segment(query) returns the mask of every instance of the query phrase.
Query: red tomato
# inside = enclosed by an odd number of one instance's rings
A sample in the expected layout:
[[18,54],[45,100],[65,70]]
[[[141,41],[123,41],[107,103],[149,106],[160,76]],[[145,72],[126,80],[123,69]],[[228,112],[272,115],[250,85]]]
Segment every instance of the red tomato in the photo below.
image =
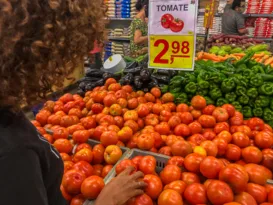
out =
[[203,141],[200,145],[202,147],[206,150],[207,156],[211,156],[216,157],[218,152],[218,148],[216,144],[211,141],[205,140],[207,141]]
[[185,137],[190,135],[191,133],[190,128],[185,124],[180,124],[176,126],[174,130],[174,133],[175,135]]
[[152,88],[150,92],[152,93],[150,94],[153,94],[156,98],[160,98],[161,96],[161,90],[159,88],[155,87],[153,88]]
[[71,161],[72,160],[71,156],[70,156],[66,153],[60,153],[60,155],[63,161]]
[[228,133],[229,129],[229,124],[226,122],[219,122],[221,123],[217,123],[214,128],[214,132],[217,134],[221,133],[223,131],[227,131]]
[[207,106],[206,103],[206,99],[204,97],[197,95],[198,96],[194,96],[191,101],[191,105],[192,105],[194,109],[198,110],[202,110],[203,109]]
[[255,141],[256,146],[258,146],[258,147],[263,149],[267,148],[271,148],[273,145],[273,138],[272,134],[269,134],[271,133],[266,131],[262,131],[256,134],[254,139]]
[[143,157],[144,156],[137,156],[133,158],[132,161],[137,168],[138,171],[140,163],[140,162]]
[[262,161],[263,157],[262,153],[257,147],[253,146],[248,146],[250,147],[247,147],[243,149],[242,150],[242,156],[245,162],[247,163],[251,163],[258,164]]
[[73,160],[75,163],[81,161],[85,161],[89,163],[91,163],[91,162],[93,158],[93,153],[90,149],[86,148],[83,148],[74,155]]
[[96,144],[93,148],[93,164],[102,164],[102,163],[104,159],[104,155],[105,147],[104,149],[103,145],[99,144],[97,146]]
[[73,139],[75,143],[83,143],[87,142],[90,136],[90,132],[87,130],[81,130],[74,132],[72,136]]
[[160,178],[157,176],[149,174],[150,175],[145,175],[143,180],[147,185],[144,190],[147,195],[151,197],[151,199],[156,200],[159,196],[163,189],[163,186]]
[[80,161],[78,162],[73,165],[73,169],[75,169],[84,173],[86,177],[88,177],[92,175],[93,173],[93,168],[88,162],[84,161]]
[[52,136],[53,135],[48,134],[44,134],[43,136],[46,140],[47,138],[47,141],[51,144],[52,144],[54,140]]
[[265,185],[267,180],[268,179],[272,179],[272,172],[270,170],[263,166],[255,164],[247,164],[244,166],[249,176],[249,182],[252,182],[261,185]]
[[183,167],[184,163],[184,158],[179,156],[175,156],[173,157],[172,157],[168,160],[167,165],[176,165],[180,167],[181,169]]
[[117,175],[118,175],[122,172],[128,167],[130,167],[130,166],[135,168],[135,172],[137,170],[137,166],[132,162],[133,161],[129,159],[125,159],[123,160],[116,166],[115,170]]
[[168,122],[172,115],[170,111],[164,109],[164,110],[160,112],[159,120],[162,122]]
[[178,156],[185,157],[191,153],[193,152],[193,150],[191,144],[186,141],[182,140],[177,140],[179,141],[174,142],[172,146],[171,145],[171,149],[173,156]]
[[246,170],[243,166],[236,164],[229,164],[221,170],[219,174],[219,179],[227,183],[232,188],[234,193],[239,193],[245,191],[246,189],[249,178],[248,174]]
[[265,187],[257,184],[252,183],[248,183],[247,186],[247,193],[249,193],[256,201],[257,202],[260,204],[261,203],[266,202],[267,198],[267,192]]
[[227,149],[228,145],[226,141],[222,138],[216,138],[212,141],[217,145],[218,151],[218,156],[223,156],[225,153]]
[[190,128],[191,134],[194,134],[201,133],[202,129],[202,128],[201,124],[197,121],[195,121],[191,123],[187,126]]
[[72,145],[69,140],[65,139],[58,139],[54,142],[53,146],[61,153],[67,153],[67,154],[71,153],[73,147],[72,146]]
[[141,194],[143,195],[140,195],[133,199],[130,200],[132,201],[129,201],[128,205],[153,205],[153,202],[151,198],[146,194]]
[[201,115],[198,120],[198,121],[202,126],[204,128],[214,128],[214,127],[216,124],[216,120],[213,116],[207,115]]
[[161,23],[162,27],[167,29],[168,28],[169,28],[171,23],[174,19],[174,17],[170,14],[164,14],[161,18]]
[[98,195],[99,195],[101,191],[104,187],[104,182],[102,178],[97,176],[91,176],[87,178],[83,181],[83,182],[81,186],[81,192],[85,198],[92,200],[96,199]]
[[187,104],[183,103],[178,105],[177,104],[176,111],[179,112],[188,112],[189,108]]
[[249,146],[250,143],[249,138],[247,135],[241,132],[237,132],[232,135],[233,139],[233,144],[234,144],[240,147],[240,148],[244,148],[248,146]]
[[105,149],[104,156],[104,160],[105,160],[107,164],[113,165],[120,159],[122,155],[122,151],[121,151],[120,147],[119,147],[115,145],[111,145],[109,146]]
[[193,117],[191,113],[189,112],[182,112],[180,115],[181,123],[184,124],[188,125],[189,124],[193,122]]
[[103,167],[103,165],[99,164],[95,164],[97,165],[93,165],[93,175],[98,176],[100,176],[101,178]]
[[100,138],[101,144],[105,147],[110,146],[108,145],[113,145],[117,144],[118,140],[118,136],[116,132],[114,131],[105,131],[107,132],[103,132]]
[[158,205],[183,205],[183,200],[180,194],[174,190],[170,189],[167,189],[163,191],[160,195],[158,199]]
[[171,129],[172,128],[173,128],[180,124],[181,122],[180,118],[177,116],[173,116],[169,119],[168,123]]
[[67,192],[64,188],[62,184],[60,187],[60,188],[62,195],[65,200],[70,201],[72,200],[72,196],[69,194]]
[[69,170],[71,170],[74,164],[72,161],[64,161],[64,173],[65,173]]
[[202,161],[203,161],[205,157],[201,155],[196,153],[192,153],[185,157],[184,164],[185,167],[188,171],[196,173],[199,173],[200,169],[200,165]]
[[179,180],[181,176],[181,172],[180,168],[176,165],[168,165],[161,171],[160,175],[161,181],[162,179],[163,184],[165,184],[165,185],[177,180]]
[[174,20],[170,23],[170,27],[171,31],[176,33],[181,32],[184,27],[184,22],[180,19],[176,19]]
[[66,128],[61,127],[57,129],[54,129],[53,131],[53,135],[52,135],[55,140],[60,139],[67,139],[69,134]]
[[224,182],[216,180],[212,180],[209,184],[207,190],[207,196],[210,202],[215,205],[221,205],[230,202],[232,202],[234,197],[233,193],[230,187]]
[[168,135],[170,132],[170,127],[167,122],[161,122],[161,123],[155,126],[155,131],[162,135]]
[[224,166],[221,160],[218,159],[212,156],[208,156],[201,162],[200,167],[200,171],[204,177],[211,179],[217,179],[219,174],[219,173]]
[[81,186],[86,177],[84,173],[79,171],[75,169],[73,169],[68,171],[63,175],[62,184],[65,190],[70,194],[79,194],[81,190]]
[[261,164],[266,167],[272,171],[273,169],[273,150],[271,149],[264,149],[262,152],[263,155],[263,159]]
[[198,183],[194,183],[192,184],[187,186],[186,190],[185,188],[184,196],[187,201],[191,204],[207,204],[207,202],[206,189],[204,185]]
[[174,98],[173,94],[169,93],[165,93],[162,97],[162,99],[163,103],[172,102],[174,101]]
[[137,144],[138,148],[139,148],[143,150],[149,150],[154,146],[155,140],[153,136],[149,134],[141,134],[138,138],[137,140]]
[[154,147],[158,149],[159,148],[161,148],[164,143],[162,138],[160,134],[156,132],[151,132],[153,133],[150,133],[153,138],[155,139],[154,146]]
[[204,109],[203,107],[202,114],[207,115],[212,115],[212,114],[216,107],[213,105],[207,105]]
[[257,205],[257,203],[255,199],[248,193],[244,192],[241,193],[237,195],[235,195],[234,200],[235,201],[243,205]]
[[169,189],[177,191],[180,195],[184,195],[183,194],[187,186],[187,184],[181,180],[176,180],[178,181],[174,181],[169,184],[167,184],[164,188],[164,190]]
[[226,150],[225,157],[229,160],[234,161],[238,161],[241,157],[241,151],[240,147],[239,147],[236,145],[232,144],[228,144],[228,146]]
[[263,130],[265,125],[263,120],[259,118],[255,118],[257,117],[253,118],[252,117],[249,121],[248,119],[247,126],[252,130],[261,131]]
[[82,196],[84,195],[78,195],[74,197],[73,197],[70,203],[70,205],[83,205],[86,199]]
[[156,159],[152,156],[144,156],[140,161],[139,166],[139,170],[143,172],[145,174],[153,174],[155,173],[156,163]]
[[200,179],[199,176],[193,173],[189,172],[182,172],[181,176],[181,180],[183,181],[188,185],[192,184],[193,183],[200,183]]
[[213,140],[216,136],[215,132],[207,130],[208,131],[204,131],[203,136],[205,140]]
[[165,147],[160,148],[158,152],[159,154],[168,155],[166,156],[171,156],[172,155],[171,151],[171,147],[167,146],[163,146]]

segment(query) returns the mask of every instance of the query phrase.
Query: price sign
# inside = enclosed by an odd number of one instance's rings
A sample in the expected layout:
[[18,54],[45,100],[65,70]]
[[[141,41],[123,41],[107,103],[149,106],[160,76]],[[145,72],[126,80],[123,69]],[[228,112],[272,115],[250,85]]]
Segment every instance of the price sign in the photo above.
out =
[[196,37],[196,30],[197,16],[198,0],[150,0],[149,3],[149,67],[152,68],[171,69],[182,70],[193,70],[194,66],[195,47]]
[[194,40],[193,36],[150,36],[150,66],[160,68],[182,68],[186,70],[191,70],[193,65],[194,58],[193,54],[194,46]]

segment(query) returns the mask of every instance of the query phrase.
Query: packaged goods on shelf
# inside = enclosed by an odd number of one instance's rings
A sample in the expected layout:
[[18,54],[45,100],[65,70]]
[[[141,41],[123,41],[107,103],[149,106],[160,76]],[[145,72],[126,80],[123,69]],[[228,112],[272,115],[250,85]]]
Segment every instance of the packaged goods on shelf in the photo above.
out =
[[120,54],[122,56],[130,56],[130,44],[128,43],[111,42],[107,42],[105,46],[104,55],[103,59],[105,60],[109,58],[111,56],[115,54]]
[[112,29],[108,29],[108,33],[109,37],[119,37],[126,38],[130,38],[130,28],[126,27],[124,28],[118,28]]
[[272,36],[273,32],[272,30],[273,26],[273,20],[272,20],[268,18],[257,18],[257,20],[255,22],[255,26],[254,37],[266,38],[270,38]]
[[271,0],[246,0],[246,8],[245,13],[248,14],[272,14],[273,10],[273,1]]
[[[213,21],[213,27],[214,28],[210,29],[210,34],[218,34],[222,32],[222,18],[220,17],[215,17]],[[204,16],[198,16],[197,27],[197,33],[201,34],[205,34],[205,28],[203,27],[204,21]]]
[[105,1],[107,8],[107,16],[111,18],[131,18],[135,16],[136,14],[136,7],[135,9],[136,0],[110,0],[106,2]]

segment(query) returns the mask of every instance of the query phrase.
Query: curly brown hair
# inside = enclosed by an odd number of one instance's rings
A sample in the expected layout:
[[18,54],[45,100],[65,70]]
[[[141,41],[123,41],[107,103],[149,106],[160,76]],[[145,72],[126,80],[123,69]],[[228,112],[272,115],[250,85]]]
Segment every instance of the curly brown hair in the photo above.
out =
[[7,106],[17,107],[24,100],[29,103],[36,101],[39,97],[45,97],[46,94],[51,91],[52,86],[62,87],[65,77],[74,71],[75,66],[83,62],[83,58],[93,49],[95,39],[99,43],[103,43],[105,26],[105,8],[102,0],[0,0],[0,94],[0,108]]

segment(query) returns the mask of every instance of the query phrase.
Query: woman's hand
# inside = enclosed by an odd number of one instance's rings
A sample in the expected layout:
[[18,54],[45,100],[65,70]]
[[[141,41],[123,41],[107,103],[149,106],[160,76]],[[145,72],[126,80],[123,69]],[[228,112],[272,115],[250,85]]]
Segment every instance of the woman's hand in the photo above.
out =
[[128,167],[127,169],[120,174],[113,180],[109,183],[107,184],[98,197],[96,201],[95,205],[123,205],[130,199],[136,196],[140,195],[144,193],[143,189],[146,185],[143,181],[139,181],[138,179],[143,178],[144,174],[141,172],[137,172],[131,175],[130,174],[135,169],[132,167]]

